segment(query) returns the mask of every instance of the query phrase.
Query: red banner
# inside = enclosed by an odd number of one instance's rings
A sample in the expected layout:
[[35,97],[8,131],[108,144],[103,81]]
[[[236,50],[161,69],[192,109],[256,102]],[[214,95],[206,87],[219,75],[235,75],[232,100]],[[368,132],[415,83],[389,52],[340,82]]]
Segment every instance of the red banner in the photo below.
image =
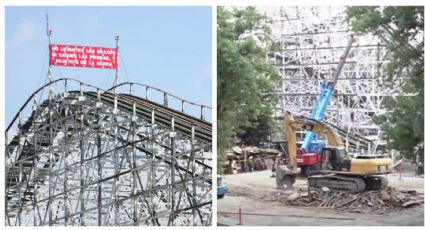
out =
[[49,48],[50,48],[50,64],[52,65],[72,67],[82,67],[99,68],[116,69],[118,65],[117,55],[117,49],[115,48],[96,47],[82,46],[69,45],[55,44],[51,44]]

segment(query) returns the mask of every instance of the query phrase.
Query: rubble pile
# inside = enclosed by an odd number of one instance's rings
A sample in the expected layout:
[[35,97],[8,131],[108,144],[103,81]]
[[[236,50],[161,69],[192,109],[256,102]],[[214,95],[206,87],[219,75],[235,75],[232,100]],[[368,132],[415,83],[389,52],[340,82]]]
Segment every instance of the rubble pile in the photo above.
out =
[[309,192],[295,192],[286,198],[286,203],[292,205],[317,207],[326,208],[331,208],[343,211],[365,213],[369,212],[378,213],[384,213],[396,209],[404,208],[420,204],[424,202],[423,198],[423,194],[419,194],[415,191],[398,191],[394,188],[390,187],[377,191],[367,191],[359,193],[353,193],[342,191],[330,191],[327,187],[321,188],[310,188]]

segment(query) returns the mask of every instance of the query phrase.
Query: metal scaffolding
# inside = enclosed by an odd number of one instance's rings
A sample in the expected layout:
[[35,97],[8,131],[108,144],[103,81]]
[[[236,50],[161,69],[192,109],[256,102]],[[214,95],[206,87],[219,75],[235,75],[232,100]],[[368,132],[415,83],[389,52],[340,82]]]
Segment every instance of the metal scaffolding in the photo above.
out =
[[[279,69],[282,79],[278,92],[280,101],[276,116],[281,116],[284,109],[309,116],[315,103],[320,90],[320,83],[325,79],[330,80],[339,60],[345,48],[348,39],[352,32],[346,20],[346,7],[330,6],[294,7],[286,6],[282,7],[258,7],[271,20],[273,33],[283,46],[283,51],[269,55],[267,59]],[[386,44],[381,38],[368,34],[355,34],[356,41],[342,71],[332,100],[326,112],[325,121],[349,131],[366,137],[376,141],[380,139],[381,129],[371,120],[375,116],[384,114],[388,111],[383,104],[384,97],[394,97],[400,94],[402,79],[397,78],[391,89],[383,86],[383,66],[387,63]]]
[[[155,88],[135,83],[122,83],[107,91],[70,79],[58,79],[47,84],[36,91],[26,102],[6,130],[6,198],[6,224],[10,226],[19,225],[47,225],[51,226],[84,225],[112,225],[116,226],[145,225],[211,225],[212,209],[212,124],[204,119],[206,109],[210,114],[211,108],[186,101]],[[188,114],[184,109],[189,106],[200,109],[200,118]],[[150,97],[150,92],[162,95],[162,102],[153,102]],[[50,90],[46,99],[41,100],[43,89]],[[31,115],[25,121],[22,116],[28,109]],[[173,105],[178,105],[180,109],[172,109]],[[17,126],[17,130],[13,133],[12,128]],[[134,96],[139,94],[144,93],[143,97]],[[79,89],[74,91],[67,90],[70,88]]]

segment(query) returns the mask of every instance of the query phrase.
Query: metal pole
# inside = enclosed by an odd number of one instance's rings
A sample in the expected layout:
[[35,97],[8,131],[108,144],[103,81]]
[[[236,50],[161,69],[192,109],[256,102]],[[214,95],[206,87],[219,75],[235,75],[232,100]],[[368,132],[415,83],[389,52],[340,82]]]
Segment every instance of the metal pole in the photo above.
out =
[[[50,132],[49,130],[50,136],[50,145],[54,144],[53,143],[52,120],[52,112],[51,110],[53,106],[52,104],[53,92],[52,80],[51,67],[51,61],[50,57],[51,53],[51,36],[52,32],[49,27],[48,20],[48,15],[46,15],[47,26],[47,30],[49,53],[49,64],[47,76],[49,80],[50,85],[49,88],[49,124]],[[53,225],[52,224],[53,213],[51,208],[53,200],[52,199],[53,194],[52,181],[53,183],[52,174],[53,155],[52,151],[50,151],[49,158],[49,199],[48,203],[49,221],[49,226]]]
[[[193,203],[192,201],[193,206],[196,206],[197,205],[196,194],[196,187],[195,176],[196,172],[195,163],[195,149],[194,151],[195,145],[195,127],[192,123],[191,134],[191,146],[190,159],[188,162],[189,165],[191,161],[192,181],[192,194]],[[192,213],[193,217],[192,219],[193,225],[196,225],[196,220],[195,209],[192,209]]]
[[47,15],[46,13],[46,33],[48,37],[49,51],[49,69],[51,65],[50,56],[50,49],[51,39],[50,39],[52,32],[52,30],[50,30],[49,25],[48,13]]
[[[80,141],[79,145],[80,149],[80,193],[80,211],[81,211],[79,216],[80,218],[80,226],[84,226],[84,214],[85,208],[84,203],[85,205],[84,196],[84,153],[85,155],[84,148],[84,131],[85,130],[81,129],[80,134]],[[84,115],[82,112],[80,115],[80,127],[84,127]],[[82,111],[82,106],[80,103],[79,107],[79,111]]]
[[[118,69],[118,65],[119,64],[117,64],[115,74],[115,78],[114,82],[113,87],[119,84],[119,78]],[[116,35],[115,37],[116,45],[116,49],[117,55],[116,53],[117,59],[117,63],[118,63],[118,55],[119,43],[118,45],[119,39],[119,35]],[[116,88],[114,88],[113,91],[113,93],[116,93]]]
[[[114,199],[113,203],[114,207],[114,217],[113,221],[115,226],[119,225],[119,195],[118,191],[119,189],[118,184],[119,186],[119,176],[117,176],[119,172],[119,166],[120,162],[117,149],[115,147],[114,149],[114,170],[115,178],[114,176],[113,194]],[[113,136],[114,134],[113,140],[114,146],[118,146],[118,141],[117,137],[118,133],[118,129],[117,112],[118,112],[117,105],[117,97],[115,94],[114,101],[114,107],[112,117],[112,121],[114,129]]]
[[201,105],[201,120],[204,120],[204,107],[205,106]]
[[[19,167],[18,186],[18,190],[19,188],[18,195],[19,199],[18,206],[18,214],[17,218],[18,222],[18,226],[21,226],[21,217],[23,202],[22,191],[21,193],[22,187],[22,170],[23,172],[22,160],[20,160],[19,163]],[[21,129],[22,128],[19,128],[18,135],[19,139],[18,148],[18,153],[22,153],[21,140],[20,142],[22,132]],[[23,125],[21,119],[19,119],[19,125],[20,127]],[[22,116],[21,113],[23,112],[20,112],[20,117]]]
[[[9,191],[8,186],[8,181],[7,179],[9,175],[9,164],[8,166],[9,153],[6,147],[5,159],[5,180],[5,191],[6,191],[4,195],[5,195],[5,203],[6,221],[8,226],[10,226],[10,219],[8,213],[7,215],[8,205],[8,195]],[[8,142],[9,144],[8,138],[8,134],[6,131],[5,135],[5,139],[6,141],[5,145],[7,146]]]
[[[34,181],[33,208],[34,213],[33,217],[34,221],[34,226],[38,226],[37,225],[38,216],[37,218],[38,205],[38,199],[37,201],[38,191],[37,183],[38,177],[38,165],[37,167],[38,160],[38,156],[37,145],[38,147],[37,140],[37,135],[34,135],[34,154],[33,158],[34,176]],[[36,119],[33,119],[32,124],[32,128],[33,126],[35,131],[36,127]],[[41,222],[41,217],[40,220]]]
[[168,96],[166,92],[164,92],[163,95],[164,99],[163,97],[164,101],[163,99],[163,105],[166,107],[168,107]]
[[65,215],[64,225],[67,226],[68,222],[68,213],[69,215],[68,206],[68,169],[69,171],[68,164],[69,151],[68,134],[67,118],[68,114],[68,105],[66,105],[65,111],[65,115],[66,119],[64,122],[64,148],[65,146],[64,159],[65,168],[64,175],[64,207]]
[[[98,198],[97,202],[98,210],[98,226],[102,226],[102,186],[101,182],[100,182],[102,178],[101,159],[100,154],[101,156],[102,151],[101,149],[102,145],[101,140],[101,113],[100,115],[101,110],[100,106],[96,109],[97,117],[97,166],[98,182],[99,180],[98,187]],[[98,90],[98,96],[100,96],[100,92]],[[100,103],[100,98],[98,98],[98,103]]]
[[[156,176],[155,171],[156,170],[155,163],[156,165],[155,158],[156,154],[155,149],[155,138],[156,140],[155,131],[155,110],[153,109],[151,113],[151,141],[151,149],[152,153],[151,164],[150,178],[151,182],[150,181],[151,186],[150,190],[154,191],[156,185],[155,180]],[[155,216],[155,211],[156,207],[154,201],[154,197],[150,197],[151,204],[151,208],[148,210],[150,215],[153,216]],[[152,219],[152,222],[154,226],[155,224],[155,219]]]
[[52,81],[51,76],[51,57],[50,59],[51,51],[51,40],[52,30],[50,30],[49,26],[48,13],[46,16],[46,34],[48,37],[48,41],[49,57],[49,61],[48,74],[47,74],[51,84]]
[[137,119],[137,112],[136,107],[137,109],[136,103],[133,103],[133,114],[131,123],[132,129],[132,139],[131,141],[133,142],[132,147],[132,170],[133,170],[132,174],[133,180],[132,187],[133,203],[133,225],[136,226],[138,225],[138,219],[137,209],[138,207],[137,202],[137,198],[138,197],[134,196],[137,192],[137,171],[135,170],[137,166],[136,159],[136,150],[135,145],[137,144],[133,143],[136,141],[137,129],[136,130],[137,124],[136,125]]
[[175,206],[175,156],[174,141],[176,133],[174,131],[174,117],[172,117],[171,122],[171,131],[170,136],[171,136],[170,140],[171,154],[171,197],[171,226],[174,226],[174,220],[175,216],[174,212]]
[[[47,76],[49,79],[50,86],[49,93],[49,120],[50,134],[50,145],[54,144],[53,143],[52,122],[52,102],[51,100],[53,96],[52,78],[51,71],[51,62],[50,58],[51,52],[51,36],[52,32],[49,27],[49,24],[48,15],[46,15],[46,33],[48,37],[49,59],[49,64]],[[52,167],[53,155],[52,151],[50,151],[49,160],[49,199],[48,203],[49,221],[49,226],[51,226],[52,222],[52,213],[51,206],[53,201],[52,200],[52,181],[53,183],[52,176]]]

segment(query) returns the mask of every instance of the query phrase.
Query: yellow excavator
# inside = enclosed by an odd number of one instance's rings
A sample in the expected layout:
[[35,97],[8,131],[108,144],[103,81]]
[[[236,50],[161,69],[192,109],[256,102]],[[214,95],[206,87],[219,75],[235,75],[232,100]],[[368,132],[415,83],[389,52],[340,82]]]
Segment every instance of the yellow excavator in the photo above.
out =
[[320,154],[320,162],[317,171],[313,172],[308,178],[309,187],[326,187],[332,190],[343,190],[353,192],[361,192],[367,190],[378,190],[387,186],[388,182],[382,175],[392,173],[392,159],[382,156],[359,156],[355,158],[350,158],[344,148],[344,144],[337,131],[326,124],[319,121],[301,116],[295,116],[287,110],[284,116],[284,130],[287,141],[287,151],[286,164],[280,166],[276,168],[276,182],[278,188],[292,188],[297,176],[301,172],[297,165],[297,161],[296,130],[301,130],[312,131],[322,138],[326,139],[328,143],[328,147],[323,148]]

